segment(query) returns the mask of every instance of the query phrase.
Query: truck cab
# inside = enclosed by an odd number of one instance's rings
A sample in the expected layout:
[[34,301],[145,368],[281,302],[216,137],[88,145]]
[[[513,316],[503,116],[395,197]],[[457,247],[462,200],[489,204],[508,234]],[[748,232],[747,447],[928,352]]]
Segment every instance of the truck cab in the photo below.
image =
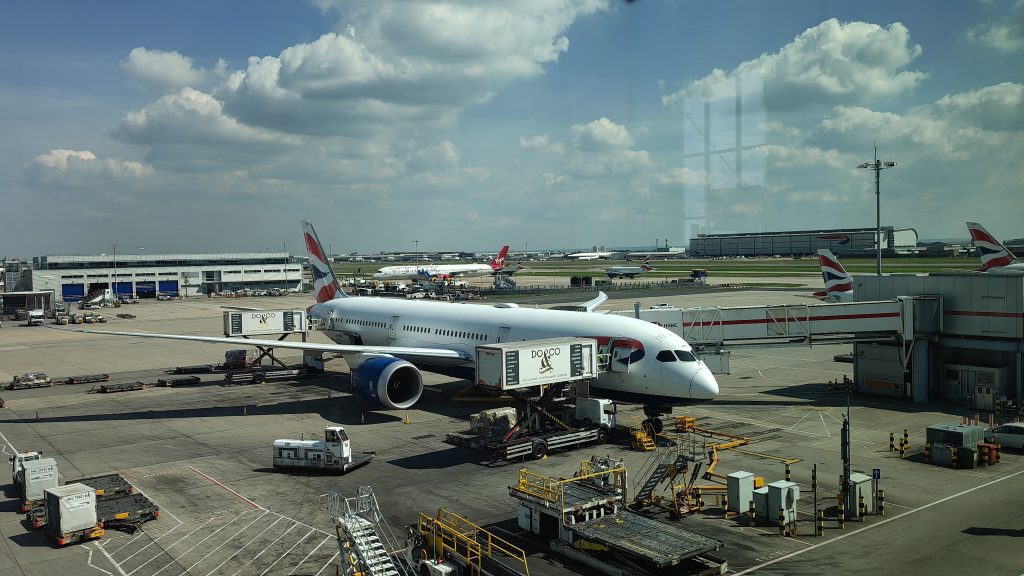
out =
[[350,441],[344,429],[340,427],[328,427],[325,431],[325,452],[329,452],[330,456],[325,455],[328,461],[346,462],[350,462],[352,457]]
[[578,422],[585,426],[596,426],[609,431],[614,430],[616,426],[616,405],[611,400],[594,398],[578,398],[576,404],[576,410],[575,417]]
[[28,312],[28,326],[42,326],[44,323],[44,311],[40,309],[41,310],[33,310]]
[[24,468],[23,463],[26,461],[31,461],[40,459],[43,455],[39,452],[32,451],[32,452],[21,453],[9,457],[9,461],[12,463],[12,470],[11,472],[12,478],[17,485],[19,482],[19,472]]

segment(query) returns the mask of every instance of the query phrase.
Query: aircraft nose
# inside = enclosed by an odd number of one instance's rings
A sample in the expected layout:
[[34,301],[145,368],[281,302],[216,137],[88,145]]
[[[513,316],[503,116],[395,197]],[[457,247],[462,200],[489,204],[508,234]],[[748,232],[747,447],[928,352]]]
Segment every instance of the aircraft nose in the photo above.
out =
[[714,376],[706,366],[701,366],[693,375],[690,382],[690,390],[691,398],[695,400],[711,400],[717,397],[719,393],[719,386]]

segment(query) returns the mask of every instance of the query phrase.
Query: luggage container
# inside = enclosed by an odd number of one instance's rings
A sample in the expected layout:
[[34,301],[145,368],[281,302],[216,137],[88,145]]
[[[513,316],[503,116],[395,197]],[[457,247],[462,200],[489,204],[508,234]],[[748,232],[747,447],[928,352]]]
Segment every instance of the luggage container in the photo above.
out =
[[96,509],[96,493],[92,487],[79,483],[57,487],[46,490],[46,532],[52,541],[61,546],[85,540],[102,537],[104,531],[97,518]]
[[21,488],[21,510],[22,514],[42,502],[45,498],[45,490],[58,488],[58,469],[56,461],[52,458],[41,458],[23,462],[16,484]]
[[977,465],[977,450],[971,446],[962,446],[957,448],[957,458],[959,468],[974,469]]

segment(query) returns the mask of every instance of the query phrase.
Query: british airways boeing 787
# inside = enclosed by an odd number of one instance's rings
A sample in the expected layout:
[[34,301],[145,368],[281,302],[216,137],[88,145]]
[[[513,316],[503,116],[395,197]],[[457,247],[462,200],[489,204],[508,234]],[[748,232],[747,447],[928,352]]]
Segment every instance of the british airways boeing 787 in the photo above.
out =
[[563,337],[593,337],[610,360],[591,388],[591,394],[619,401],[642,404],[653,428],[661,430],[659,415],[672,412],[670,408],[714,399],[720,391],[715,377],[683,339],[661,326],[634,318],[592,312],[607,298],[603,293],[584,305],[586,312],[518,307],[514,304],[478,305],[368,297],[349,297],[341,290],[311,223],[303,221],[304,235],[314,282],[315,304],[309,308],[309,317],[335,344],[178,335],[88,331],[93,333],[174,339],[236,345],[251,345],[335,353],[345,358],[351,369],[354,389],[360,396],[386,409],[406,409],[418,402],[424,388],[421,370],[460,374],[472,378],[476,346],[489,343]]

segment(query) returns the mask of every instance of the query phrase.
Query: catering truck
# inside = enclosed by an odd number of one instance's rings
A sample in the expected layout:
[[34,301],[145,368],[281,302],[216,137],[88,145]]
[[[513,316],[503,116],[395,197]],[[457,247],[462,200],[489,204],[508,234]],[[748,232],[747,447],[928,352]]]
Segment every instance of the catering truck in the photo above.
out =
[[558,383],[564,383],[596,378],[598,370],[598,355],[597,340],[589,338],[554,338],[481,345],[476,347],[476,385],[505,390],[512,390]]
[[275,468],[301,468],[345,472],[369,463],[375,456],[373,452],[357,453],[352,451],[350,441],[344,429],[340,426],[326,427],[324,440],[300,440],[280,439],[274,441],[272,463]]

